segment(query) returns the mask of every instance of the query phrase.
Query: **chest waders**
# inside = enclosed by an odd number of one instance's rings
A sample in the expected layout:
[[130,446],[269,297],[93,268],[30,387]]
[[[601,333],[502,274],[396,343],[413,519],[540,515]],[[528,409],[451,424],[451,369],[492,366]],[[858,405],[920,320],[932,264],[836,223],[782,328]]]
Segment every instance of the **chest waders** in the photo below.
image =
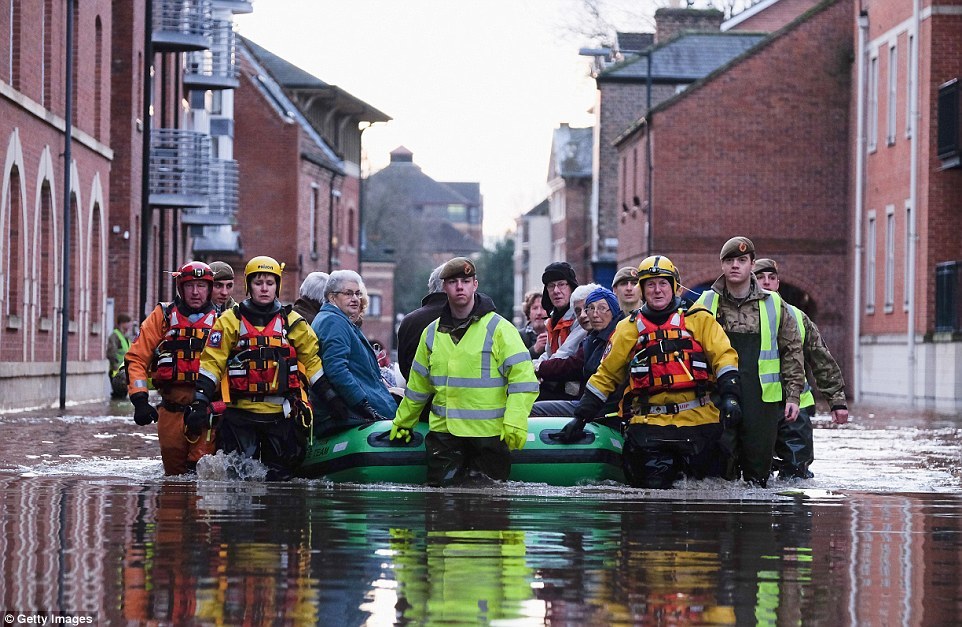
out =
[[783,415],[784,411],[782,402],[762,402],[762,390],[759,377],[758,365],[761,346],[760,334],[727,332],[731,344],[738,354],[739,369],[741,384],[743,418],[738,430],[736,455],[743,477],[747,481],[756,483],[764,487],[770,474],[779,420]]

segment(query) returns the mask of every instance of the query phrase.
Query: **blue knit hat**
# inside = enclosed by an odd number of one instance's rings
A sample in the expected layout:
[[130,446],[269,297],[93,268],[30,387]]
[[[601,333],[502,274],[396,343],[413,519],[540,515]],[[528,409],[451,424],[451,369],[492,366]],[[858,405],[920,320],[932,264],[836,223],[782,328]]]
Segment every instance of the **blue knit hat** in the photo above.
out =
[[620,304],[615,294],[610,290],[603,287],[599,287],[591,292],[585,299],[585,307],[594,302],[602,300],[605,300],[608,304],[613,316],[617,317],[621,312]]

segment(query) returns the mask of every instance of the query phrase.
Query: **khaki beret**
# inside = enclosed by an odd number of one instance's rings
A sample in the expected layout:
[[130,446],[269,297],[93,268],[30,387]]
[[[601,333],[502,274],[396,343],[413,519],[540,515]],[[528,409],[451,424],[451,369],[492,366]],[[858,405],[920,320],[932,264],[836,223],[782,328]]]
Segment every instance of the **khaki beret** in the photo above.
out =
[[234,280],[234,272],[232,267],[228,264],[222,261],[212,261],[209,265],[213,273],[213,280],[215,281]]
[[723,246],[721,250],[719,259],[723,260],[727,258],[736,257],[743,255],[749,255],[754,259],[755,251],[755,247],[751,240],[746,237],[741,236],[737,236],[728,240]]
[[753,273],[757,274],[761,272],[770,272],[778,275],[777,263],[773,259],[765,258],[759,258],[754,262],[753,269]]
[[623,281],[638,282],[638,271],[636,267],[632,266],[628,266],[620,269],[616,273],[612,282],[612,288],[613,288]]
[[472,261],[465,257],[456,257],[444,263],[438,277],[443,280],[454,278],[467,278],[476,276],[476,268]]

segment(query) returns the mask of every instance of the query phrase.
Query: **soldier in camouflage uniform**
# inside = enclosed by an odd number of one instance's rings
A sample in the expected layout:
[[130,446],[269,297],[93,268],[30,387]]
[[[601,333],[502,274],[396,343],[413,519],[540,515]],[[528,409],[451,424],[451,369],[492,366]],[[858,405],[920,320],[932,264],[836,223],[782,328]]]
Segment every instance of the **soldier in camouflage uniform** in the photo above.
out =
[[726,431],[722,441],[734,440],[732,455],[739,467],[729,472],[729,478],[737,478],[739,472],[745,481],[764,487],[770,474],[779,421],[794,422],[798,416],[800,395],[805,381],[801,338],[793,314],[778,294],[767,292],[759,286],[751,270],[755,255],[754,244],[747,237],[732,237],[722,248],[720,257],[723,274],[700,296],[696,305],[706,308],[714,314],[738,354],[743,420],[737,427]]
[[[815,323],[803,312],[795,306],[789,305],[798,323],[803,342],[804,362],[812,372],[817,388],[830,405],[833,421],[839,425],[848,422],[845,386],[840,367],[825,344]],[[809,478],[814,476],[808,467],[814,459],[812,421],[815,411],[815,400],[807,380],[800,399],[799,417],[795,422],[779,421],[774,465],[780,479],[792,477]],[[754,262],[753,272],[760,286],[768,291],[777,292],[780,286],[777,264],[773,259],[761,258]]]

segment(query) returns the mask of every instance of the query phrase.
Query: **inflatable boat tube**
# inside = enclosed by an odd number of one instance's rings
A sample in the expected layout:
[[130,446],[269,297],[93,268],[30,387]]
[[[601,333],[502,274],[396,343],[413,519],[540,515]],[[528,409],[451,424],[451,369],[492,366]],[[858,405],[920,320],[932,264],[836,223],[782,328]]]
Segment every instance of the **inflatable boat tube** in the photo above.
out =
[[[391,421],[382,421],[356,427],[315,441],[309,446],[305,459],[297,474],[302,477],[327,479],[334,482],[423,484],[426,479],[424,438],[428,431],[427,423],[418,423],[408,443],[398,443],[389,441]],[[512,452],[512,470],[509,480],[544,483],[557,486],[570,486],[607,480],[624,481],[621,460],[623,438],[618,431],[599,424],[587,424],[584,437],[577,443],[563,444],[551,438],[551,434],[557,433],[571,419],[567,417],[531,417],[529,421],[527,443],[522,450]]]

